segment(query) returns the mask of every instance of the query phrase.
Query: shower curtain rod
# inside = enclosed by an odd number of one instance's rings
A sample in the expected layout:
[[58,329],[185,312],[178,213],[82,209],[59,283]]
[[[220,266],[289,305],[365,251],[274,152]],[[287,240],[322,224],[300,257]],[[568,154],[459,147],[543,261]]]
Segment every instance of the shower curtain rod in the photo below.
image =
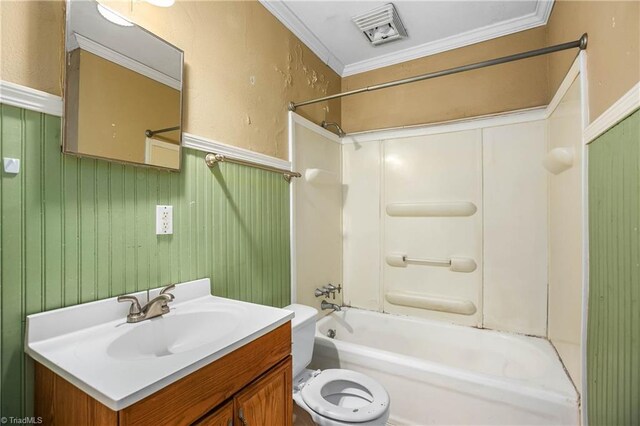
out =
[[412,77],[366,87],[297,103],[293,102],[289,102],[288,109],[294,112],[298,107],[353,95],[397,86],[444,76],[501,64],[556,52],[576,48],[582,50],[586,50],[588,39],[587,33],[584,33],[579,40],[564,43],[556,45],[520,53],[493,59],[439,71]]

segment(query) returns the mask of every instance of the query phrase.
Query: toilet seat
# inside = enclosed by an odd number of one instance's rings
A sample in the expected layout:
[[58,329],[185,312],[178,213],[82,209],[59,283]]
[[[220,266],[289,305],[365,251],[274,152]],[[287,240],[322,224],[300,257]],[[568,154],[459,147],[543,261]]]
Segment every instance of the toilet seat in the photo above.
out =
[[[361,373],[355,371],[342,369],[327,369],[316,375],[305,384],[300,393],[305,404],[312,410],[321,416],[347,423],[362,423],[377,419],[384,415],[389,405],[389,396],[385,389],[375,380]],[[354,400],[364,400],[365,404],[357,408],[337,405],[326,398],[337,398],[343,400],[347,398]]]

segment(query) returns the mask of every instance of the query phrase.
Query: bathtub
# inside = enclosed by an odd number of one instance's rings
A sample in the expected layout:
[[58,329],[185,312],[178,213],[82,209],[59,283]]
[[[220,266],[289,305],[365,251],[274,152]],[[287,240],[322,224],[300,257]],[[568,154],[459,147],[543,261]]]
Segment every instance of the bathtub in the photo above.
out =
[[[391,415],[389,421],[391,425],[472,424],[501,425],[579,425],[579,398],[554,349],[548,341],[544,339],[356,309],[347,308],[320,319],[317,324],[312,368],[344,368],[359,371],[376,379],[385,386],[391,397]],[[335,330],[335,338],[328,338],[329,330]]]

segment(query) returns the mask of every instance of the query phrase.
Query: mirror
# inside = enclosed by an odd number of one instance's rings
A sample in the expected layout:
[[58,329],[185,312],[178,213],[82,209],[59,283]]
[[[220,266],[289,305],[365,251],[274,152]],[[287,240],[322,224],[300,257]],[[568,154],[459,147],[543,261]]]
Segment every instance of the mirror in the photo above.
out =
[[179,170],[181,141],[183,52],[179,49],[94,1],[71,1],[67,2],[66,17],[64,123],[63,151],[70,154]]

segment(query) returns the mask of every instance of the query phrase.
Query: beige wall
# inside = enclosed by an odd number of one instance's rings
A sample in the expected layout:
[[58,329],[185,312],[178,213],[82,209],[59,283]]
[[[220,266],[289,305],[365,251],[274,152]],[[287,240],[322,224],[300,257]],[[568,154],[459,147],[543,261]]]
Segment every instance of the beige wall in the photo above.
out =
[[[547,44],[555,44],[578,38],[582,33],[587,32],[589,36],[587,55],[588,60],[589,98],[589,109],[590,121],[593,121],[640,80],[640,1],[556,1],[547,28]],[[549,92],[552,96],[559,86],[575,58],[575,52],[561,52],[549,56]]]
[[[430,80],[345,98],[342,104],[342,124],[345,131],[350,132],[436,122],[543,105],[548,101],[546,58],[540,57]],[[342,90],[349,90],[370,85],[413,76],[546,46],[545,29],[541,27],[466,47],[347,77],[342,80]]]
[[63,2],[55,1],[3,1],[0,4],[0,79],[16,83],[57,95],[62,95],[63,34],[64,28]]
[[[588,63],[590,122],[596,118],[640,80],[640,1],[573,1],[559,0],[555,4],[547,26],[503,37],[463,48],[344,78],[342,82],[342,90],[348,90],[541,47],[578,39],[585,32],[589,33]],[[547,104],[559,86],[576,56],[576,49],[538,58],[384,90],[343,99],[342,110],[342,125],[349,132],[444,121]]]
[[[588,52],[590,96],[590,115],[592,121],[640,79],[640,2],[589,1],[560,1],[556,2],[547,26],[342,79],[326,66],[257,2],[201,2],[179,1],[169,9],[157,8],[143,2],[108,2],[111,6],[185,50],[186,70],[185,131],[283,158],[287,158],[286,107],[287,101],[305,99],[346,90],[576,39],[585,31],[590,35]],[[361,95],[298,109],[300,114],[315,121],[340,121],[347,132],[442,121],[547,104],[576,55],[571,51]],[[63,14],[61,2],[3,2],[0,7],[2,29],[1,78],[60,95]]]
[[[105,3],[185,51],[184,131],[281,158],[288,159],[287,124],[287,105],[289,101],[316,97],[340,91],[340,77],[322,62],[258,2],[208,1],[179,1],[171,8],[158,8],[143,2],[110,2]],[[60,95],[63,15],[61,3],[39,2],[8,2],[2,1],[2,79]],[[314,121],[340,121],[340,101],[303,108],[299,113]]]

